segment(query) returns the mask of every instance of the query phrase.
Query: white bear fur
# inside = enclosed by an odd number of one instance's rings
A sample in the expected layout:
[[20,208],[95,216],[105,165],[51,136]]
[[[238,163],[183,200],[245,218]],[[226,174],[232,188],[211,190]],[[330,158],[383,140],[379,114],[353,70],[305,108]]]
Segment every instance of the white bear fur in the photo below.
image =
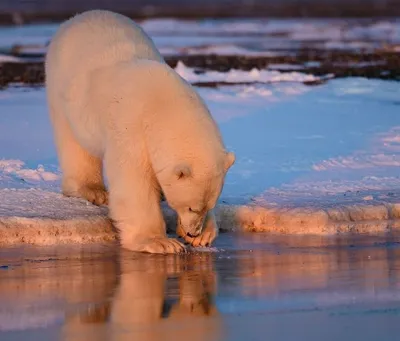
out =
[[[160,206],[161,192],[165,195],[168,204],[177,212],[179,219],[177,233],[194,246],[210,244],[216,238],[218,231],[212,211],[222,190],[225,174],[235,161],[235,154],[226,152],[217,126],[204,103],[192,87],[166,64],[152,41],[138,25],[124,15],[102,10],[93,10],[78,15],[62,24],[50,43],[45,61],[47,98],[60,165],[63,173],[62,190],[65,195],[82,197],[98,205],[108,203],[110,215],[119,231],[121,245],[129,250],[157,253],[174,253],[184,251],[184,246],[176,240],[167,238],[165,224]],[[103,178],[103,164],[108,183],[109,201]]]

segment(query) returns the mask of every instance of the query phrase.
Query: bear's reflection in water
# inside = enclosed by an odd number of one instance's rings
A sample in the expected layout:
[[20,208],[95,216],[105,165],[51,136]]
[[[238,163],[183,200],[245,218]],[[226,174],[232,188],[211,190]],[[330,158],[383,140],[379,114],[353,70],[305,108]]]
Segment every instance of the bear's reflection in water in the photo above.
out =
[[[137,340],[215,340],[280,339],[281,331],[291,331],[294,340],[305,326],[298,321],[315,321],[322,330],[340,331],[342,324],[362,323],[359,332],[363,331],[364,321],[349,313],[343,321],[341,313],[347,309],[354,309],[364,316],[366,311],[385,311],[383,318],[390,319],[390,314],[397,314],[399,305],[400,257],[399,237],[387,234],[380,236],[346,236],[333,238],[244,234],[236,239],[227,234],[221,234],[219,241],[228,246],[222,252],[164,256],[160,255],[137,254],[111,247],[100,251],[84,248],[78,252],[64,254],[58,245],[55,252],[42,248],[35,251],[43,254],[32,257],[24,250],[16,250],[14,255],[0,247],[0,340],[80,341]],[[340,313],[334,320],[327,311],[336,307]],[[310,311],[315,312],[316,319],[308,317]],[[234,243],[234,250],[230,250],[228,243]],[[217,295],[218,309],[214,300]]]
[[[62,327],[61,340],[76,340],[89,341],[116,340],[121,341],[134,339],[148,341],[189,339],[194,340],[205,340],[209,341],[221,339],[222,330],[218,313],[214,303],[217,281],[214,267],[213,254],[189,255],[182,256],[135,255],[129,258],[122,256],[117,275],[119,281],[113,286],[109,280],[105,282],[107,286],[111,285],[108,289],[104,288],[100,289],[105,295],[101,304],[89,305],[68,314]],[[98,287],[95,291],[102,287],[102,283],[98,283]],[[113,292],[107,298],[107,292]]]

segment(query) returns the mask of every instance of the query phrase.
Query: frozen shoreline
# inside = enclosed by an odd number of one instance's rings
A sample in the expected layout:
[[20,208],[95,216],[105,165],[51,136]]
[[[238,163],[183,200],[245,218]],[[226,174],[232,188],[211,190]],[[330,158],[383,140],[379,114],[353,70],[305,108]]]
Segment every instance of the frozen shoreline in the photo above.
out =
[[[107,207],[98,207],[79,199],[67,198],[57,193],[40,190],[21,190],[1,189],[0,194],[0,246],[16,246],[25,244],[44,245],[106,243],[115,242],[118,238],[116,232],[107,216]],[[218,225],[222,232],[267,232],[275,234],[300,235],[330,235],[355,233],[366,234],[379,234],[400,231],[400,202],[395,199],[377,200],[369,202],[337,202],[333,205],[327,206],[322,203],[289,208],[284,206],[271,207],[254,203],[249,205],[218,205],[215,211]],[[175,232],[176,216],[172,210],[163,204],[165,217],[170,234]]]

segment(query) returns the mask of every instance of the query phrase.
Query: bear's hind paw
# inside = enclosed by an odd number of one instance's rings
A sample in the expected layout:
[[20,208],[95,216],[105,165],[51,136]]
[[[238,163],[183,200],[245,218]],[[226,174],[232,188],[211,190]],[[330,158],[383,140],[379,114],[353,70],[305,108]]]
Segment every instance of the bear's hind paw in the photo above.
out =
[[108,205],[108,193],[103,187],[85,186],[86,187],[82,187],[75,191],[71,191],[65,190],[63,191],[64,195],[72,197],[78,197],[83,198],[88,201],[95,205],[99,206],[102,205]]

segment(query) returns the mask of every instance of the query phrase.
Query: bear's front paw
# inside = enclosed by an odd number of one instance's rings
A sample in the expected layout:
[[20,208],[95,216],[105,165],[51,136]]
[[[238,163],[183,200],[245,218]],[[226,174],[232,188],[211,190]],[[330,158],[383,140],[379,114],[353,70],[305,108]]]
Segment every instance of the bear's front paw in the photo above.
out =
[[[170,238],[153,238],[147,240],[143,242],[137,247],[137,251],[150,253],[165,254],[169,253],[170,254],[175,254],[179,253],[186,252],[186,247],[176,239]],[[127,248],[132,249],[128,246]]]

